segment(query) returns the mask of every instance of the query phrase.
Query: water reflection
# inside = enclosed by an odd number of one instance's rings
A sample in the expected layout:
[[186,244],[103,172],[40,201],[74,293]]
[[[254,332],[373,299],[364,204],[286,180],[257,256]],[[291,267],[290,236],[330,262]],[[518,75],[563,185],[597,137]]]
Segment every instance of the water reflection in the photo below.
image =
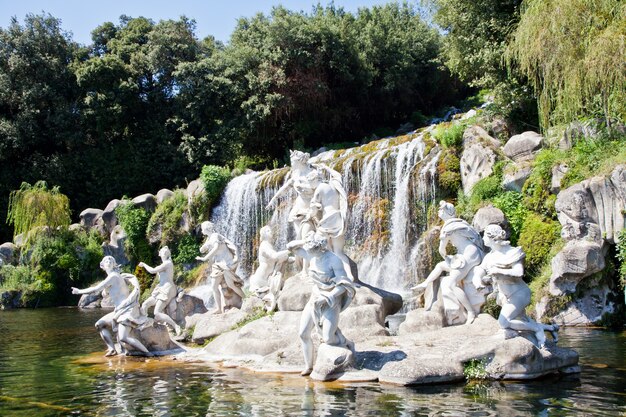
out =
[[348,384],[315,382],[297,375],[256,374],[235,369],[225,369],[164,359],[102,358],[104,347],[92,325],[102,312],[81,312],[71,309],[0,312],[0,330],[4,336],[0,341],[0,415],[33,417],[71,415],[108,416],[346,416],[506,416],[619,415],[626,412],[625,334],[598,330],[564,329],[561,344],[575,348],[580,352],[583,371],[580,375],[548,378],[539,381],[482,383],[415,387],[409,388],[371,383]]

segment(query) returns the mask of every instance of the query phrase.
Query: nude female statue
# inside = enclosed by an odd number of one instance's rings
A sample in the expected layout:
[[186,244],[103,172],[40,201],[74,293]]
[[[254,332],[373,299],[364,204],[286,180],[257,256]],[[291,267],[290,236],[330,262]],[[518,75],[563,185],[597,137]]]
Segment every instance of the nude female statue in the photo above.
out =
[[143,326],[148,321],[148,317],[141,311],[139,300],[141,293],[139,281],[135,275],[123,273],[122,277],[132,285],[133,289],[126,299],[119,305],[115,309],[113,313],[115,321],[118,325],[118,338],[121,346],[128,345],[148,356],[152,355],[148,350],[138,339],[134,338],[130,335],[132,329]]
[[310,374],[313,368],[314,348],[311,333],[314,327],[321,333],[322,342],[329,345],[349,347],[353,344],[345,338],[338,326],[340,312],[346,309],[355,295],[355,290],[352,281],[347,277],[342,261],[332,252],[327,249],[327,240],[322,235],[311,233],[303,240],[289,242],[287,247],[310,261],[309,276],[314,283],[311,297],[302,313],[299,332],[301,340],[305,366],[301,374],[305,376]]
[[[454,205],[441,200],[438,216],[445,222],[440,232],[439,252],[444,260],[439,262],[423,283],[412,288],[415,289],[425,289],[427,285],[440,278],[441,291],[445,310],[447,315],[457,310],[460,306],[464,307],[467,313],[466,323],[472,323],[479,311],[476,311],[466,292],[459,286],[474,267],[480,264],[484,253],[482,240],[478,232],[465,221],[456,217]],[[446,255],[446,248],[449,243],[457,249],[457,255]],[[449,323],[455,321],[457,314],[451,317]],[[426,308],[428,311],[432,307],[433,299]],[[444,277],[444,273],[449,274]],[[468,281],[467,285],[472,285]]]
[[151,274],[158,274],[159,282],[157,286],[149,298],[145,301],[141,307],[143,311],[147,314],[149,309],[154,305],[154,317],[156,321],[167,324],[175,331],[177,336],[181,334],[181,327],[164,311],[169,308],[170,314],[174,314],[176,310],[176,304],[177,288],[174,282],[174,266],[171,257],[171,253],[168,247],[166,245],[158,251],[162,262],[159,266],[153,267],[141,262],[137,265],[142,267]]
[[525,310],[531,301],[531,292],[528,286],[523,280],[523,261],[525,254],[520,247],[512,247],[506,239],[506,233],[498,224],[491,224],[484,229],[484,244],[492,250],[484,258],[481,265],[477,268],[484,284],[492,281],[497,292],[497,302],[502,308],[498,320],[500,326],[504,329],[511,329],[519,331],[529,331],[534,332],[539,348],[543,348],[546,342],[545,331],[551,332],[553,339],[557,343],[559,326],[555,324],[549,325],[538,323],[526,316]]
[[[117,323],[119,308],[124,308],[131,293],[124,277],[119,273],[118,266],[115,260],[112,256],[105,256],[100,263],[100,267],[107,273],[107,278],[95,286],[84,289],[80,289],[72,287],[72,294],[87,294],[96,292],[100,292],[106,289],[116,310],[107,314],[98,320],[95,325],[108,349],[105,356],[113,356],[117,354],[113,337],[118,328]],[[148,352],[140,342],[134,343],[136,339],[130,340],[124,332],[124,340],[141,351]],[[118,334],[118,338],[122,341],[122,339]]]
[[201,224],[202,233],[208,237],[200,249],[200,253],[205,253],[207,255],[196,257],[196,259],[203,262],[208,262],[209,266],[211,281],[216,307],[215,313],[223,313],[225,305],[224,291],[221,287],[226,287],[233,291],[235,294],[243,299],[245,295],[242,289],[243,281],[236,273],[238,262],[237,251],[235,246],[227,239],[219,233],[214,232],[213,223],[206,221]]

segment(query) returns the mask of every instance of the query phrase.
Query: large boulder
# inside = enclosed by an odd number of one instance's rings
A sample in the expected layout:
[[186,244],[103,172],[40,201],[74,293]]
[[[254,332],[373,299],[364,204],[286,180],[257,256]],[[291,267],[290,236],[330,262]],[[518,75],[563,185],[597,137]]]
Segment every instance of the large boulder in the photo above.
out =
[[509,230],[509,224],[504,214],[501,210],[497,208],[492,205],[488,205],[477,210],[472,221],[472,227],[477,231],[482,234],[486,227],[491,224],[497,224],[501,226],[504,230]]
[[616,310],[615,300],[623,295],[616,295],[614,290],[611,289],[604,283],[585,290],[582,295],[568,302],[565,307],[561,307],[561,311],[555,315],[549,315],[548,313],[551,303],[561,301],[559,300],[554,300],[547,296],[542,298],[539,303],[535,306],[535,313],[539,319],[546,318],[560,325],[569,326],[588,326],[597,325],[602,319],[605,314],[614,314]]
[[202,314],[207,313],[207,309],[204,304],[203,300],[197,297],[188,294],[184,294],[178,297],[176,311],[173,318],[177,323],[184,325],[184,322],[187,317],[197,314]]
[[187,322],[195,322],[195,327],[192,336],[192,341],[199,344],[203,343],[207,340],[212,339],[224,333],[226,333],[234,329],[238,322],[240,322],[246,318],[247,314],[239,309],[230,309],[223,313],[219,314],[212,312],[201,314],[197,317],[195,316]]
[[168,189],[162,189],[157,192],[156,196],[156,200],[157,204],[160,204],[165,201],[174,196],[174,192]]
[[514,163],[507,166],[503,173],[502,185],[505,190],[512,191],[521,192],[524,185],[527,180],[530,176],[532,171],[532,167],[530,164],[522,162],[523,163]]
[[150,193],[146,193],[136,197],[131,200],[132,203],[135,207],[142,208],[150,212],[152,212],[156,209],[157,203],[156,197]]
[[[384,318],[388,315],[395,314],[402,306],[402,298],[400,295],[383,290],[364,283],[358,283],[356,287],[356,292],[351,304],[350,308],[357,306],[373,305],[377,308],[376,315],[378,322],[384,325]],[[278,309],[281,311],[302,311],[306,305],[310,298],[313,284],[309,278],[304,274],[300,273],[287,279],[281,292],[278,298]]]
[[[530,379],[557,372],[570,372],[578,370],[578,354],[570,349],[562,349],[549,342],[545,349],[538,349],[532,336],[525,332],[511,334],[500,329],[498,322],[489,315],[482,314],[470,325],[448,327],[432,331],[425,331],[412,336],[394,337],[388,348],[381,349],[385,359],[374,365],[380,368],[378,375],[379,381],[402,385],[413,385],[463,381],[465,364],[472,360],[482,360],[486,377],[493,379]],[[360,359],[357,353],[357,364]],[[366,362],[365,367],[370,368]]]
[[355,354],[354,350],[349,347],[326,345],[328,344],[322,343],[317,350],[317,353],[313,370],[310,377],[315,380],[322,381],[336,380],[348,370],[352,368],[354,364],[354,358]]
[[496,151],[501,143],[487,134],[485,130],[478,126],[473,126],[466,129],[463,135],[463,152],[460,161],[460,168],[462,184],[464,193],[468,194],[477,182],[493,173],[493,168],[496,161]]
[[80,223],[86,230],[90,230],[93,228],[97,228],[104,232],[104,223],[102,219],[103,210],[93,208],[89,208],[82,211],[79,216],[80,218]]
[[552,168],[552,174],[550,191],[554,194],[558,194],[561,190],[561,183],[566,174],[569,170],[568,164],[563,163],[562,164],[558,164]]
[[127,236],[123,229],[120,225],[116,225],[111,233],[109,244],[105,243],[102,244],[104,255],[113,256],[116,261],[118,265],[126,265],[130,263],[130,261],[126,255],[125,250],[125,243]]
[[[157,356],[168,355],[182,352],[184,349],[170,338],[168,328],[164,325],[157,323],[151,319],[149,319],[148,324],[139,328],[131,329],[130,336],[138,340],[147,348],[151,355]],[[126,346],[130,355],[145,356],[145,354],[139,351],[134,350],[131,346]]]
[[550,294],[557,295],[570,294],[576,292],[577,285],[581,280],[594,274],[604,269],[605,265],[605,249],[603,245],[597,243],[584,240],[569,241],[564,248],[552,259],[551,263],[552,273],[549,288]]
[[121,204],[121,200],[115,199],[109,202],[106,207],[103,211],[101,217],[104,223],[105,229],[110,234],[118,223],[118,221],[115,213],[115,209]]
[[504,154],[511,159],[516,162],[526,161],[534,159],[536,155],[543,146],[543,136],[538,133],[531,131],[526,131],[521,134],[512,136],[504,146],[503,149]]
[[15,262],[17,257],[18,252],[18,248],[13,242],[7,242],[0,245],[0,259],[2,262],[2,264],[11,264]]

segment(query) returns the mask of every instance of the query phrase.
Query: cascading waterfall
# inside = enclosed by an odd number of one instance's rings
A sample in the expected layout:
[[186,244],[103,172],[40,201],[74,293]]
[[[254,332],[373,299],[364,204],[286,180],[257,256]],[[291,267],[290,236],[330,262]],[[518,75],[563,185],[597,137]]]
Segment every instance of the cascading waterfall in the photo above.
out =
[[[312,158],[310,162],[327,164],[340,172],[349,196],[349,210],[346,251],[357,263],[361,281],[391,291],[402,292],[417,281],[413,267],[415,258],[419,255],[421,244],[418,238],[426,225],[415,223],[420,218],[424,219],[429,204],[434,200],[436,188],[435,180],[439,149],[429,137],[428,130],[406,136],[382,140],[343,151],[329,151]],[[230,182],[212,216],[217,231],[225,235],[239,247],[241,261],[239,272],[245,279],[252,273],[255,265],[259,228],[268,223],[274,232],[276,249],[283,249],[294,236],[293,226],[286,220],[296,192],[291,191],[283,196],[276,207],[269,209],[264,208],[284,181],[286,171],[282,169],[260,173],[254,172],[237,177]]]

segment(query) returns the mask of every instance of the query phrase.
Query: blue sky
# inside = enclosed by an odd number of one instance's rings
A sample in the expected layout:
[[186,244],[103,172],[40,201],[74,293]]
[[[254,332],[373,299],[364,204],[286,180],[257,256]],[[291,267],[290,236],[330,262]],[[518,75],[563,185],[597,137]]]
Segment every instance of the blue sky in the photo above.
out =
[[[163,19],[177,19],[182,15],[195,19],[197,24],[196,35],[201,39],[211,34],[219,40],[226,42],[234,29],[238,18],[252,16],[258,12],[268,13],[274,5],[280,4],[291,10],[310,12],[313,6],[319,2],[312,0],[280,0],[258,1],[232,0],[228,1],[174,0],[110,0],[106,1],[72,0],[0,0],[0,27],[5,28],[10,24],[11,17],[15,16],[21,23],[27,13],[41,14],[42,10],[62,20],[62,29],[72,32],[74,41],[85,44],[91,43],[90,31],[108,20],[117,24],[120,15],[125,14],[132,17],[143,16],[157,21]],[[335,7],[343,7],[346,11],[355,12],[358,8],[384,4],[393,0],[335,0]],[[324,0],[320,4],[325,5],[330,1]]]

